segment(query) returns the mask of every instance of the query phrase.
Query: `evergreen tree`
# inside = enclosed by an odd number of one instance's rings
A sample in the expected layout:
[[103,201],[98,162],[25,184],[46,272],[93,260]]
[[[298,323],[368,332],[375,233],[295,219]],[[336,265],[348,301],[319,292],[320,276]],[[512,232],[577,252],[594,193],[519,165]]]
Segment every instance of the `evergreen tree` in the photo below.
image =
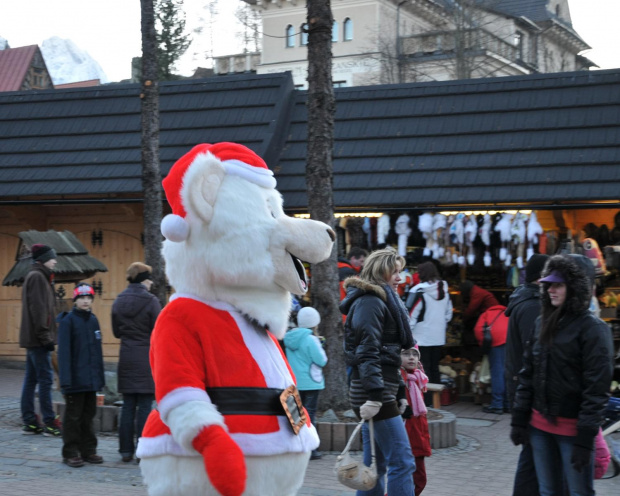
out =
[[158,64],[159,80],[166,80],[175,79],[178,77],[173,73],[176,63],[189,47],[191,43],[191,38],[185,31],[185,14],[183,10],[183,0],[155,0],[156,28],[156,35],[158,51]]

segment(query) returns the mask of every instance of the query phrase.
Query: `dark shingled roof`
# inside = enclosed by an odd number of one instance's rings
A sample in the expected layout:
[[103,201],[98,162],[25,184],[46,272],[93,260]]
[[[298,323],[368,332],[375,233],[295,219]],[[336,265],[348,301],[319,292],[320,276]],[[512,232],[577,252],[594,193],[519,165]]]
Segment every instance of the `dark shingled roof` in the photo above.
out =
[[[478,205],[609,201],[620,201],[620,69],[604,71],[563,73],[444,82],[341,88],[335,90],[337,103],[334,152],[334,202],[340,211],[358,208],[397,209],[451,205]],[[69,90],[0,93],[0,202],[141,197],[140,150],[140,102],[138,85],[113,85]],[[161,84],[161,169],[165,175],[174,161],[194,145],[203,142],[234,141],[245,144],[264,157],[274,171],[288,211],[303,211],[307,205],[305,188],[306,132],[306,93],[294,90],[291,74],[241,75]]]
[[[334,156],[334,202],[337,208],[406,207],[443,205],[620,200],[620,70],[611,70],[431,83],[342,88],[336,90],[337,100]],[[279,162],[278,185],[289,209],[303,209],[307,204],[304,177],[306,126],[305,92],[296,97],[289,137]]]
[[[0,95],[0,199],[30,196],[133,194],[142,192],[141,179],[140,87],[136,83],[72,89],[5,93]],[[272,76],[237,76],[163,83],[160,87],[160,152],[162,173],[166,174],[174,162],[194,145],[203,142],[237,141],[251,148],[267,160],[274,160],[282,134],[280,121],[287,117],[288,100],[292,97],[293,85],[291,77],[283,73]]]
[[31,245],[38,243],[48,245],[56,251],[57,257],[57,264],[54,269],[55,281],[59,283],[75,282],[92,277],[96,272],[108,272],[107,267],[97,259],[91,256],[81,242],[69,231],[60,232],[52,230],[44,232],[30,230],[19,233],[20,241],[17,252],[15,264],[3,280],[3,286],[21,286],[32,265],[32,260],[30,250]]

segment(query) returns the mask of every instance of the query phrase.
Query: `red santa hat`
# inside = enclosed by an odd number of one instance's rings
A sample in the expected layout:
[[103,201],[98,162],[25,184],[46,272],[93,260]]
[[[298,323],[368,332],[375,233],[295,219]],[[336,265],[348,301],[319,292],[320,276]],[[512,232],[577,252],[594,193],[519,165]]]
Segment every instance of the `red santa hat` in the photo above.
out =
[[263,159],[250,149],[240,144],[228,142],[222,142],[215,144],[199,144],[194,147],[174,164],[169,173],[162,183],[168,202],[172,209],[172,213],[163,218],[161,225],[161,230],[166,239],[176,242],[185,241],[189,235],[189,226],[185,220],[186,212],[181,196],[184,178],[187,171],[194,162],[197,156],[201,154],[211,154],[220,161],[227,174],[241,177],[262,187],[269,188],[275,188],[276,182],[273,173],[267,166]]

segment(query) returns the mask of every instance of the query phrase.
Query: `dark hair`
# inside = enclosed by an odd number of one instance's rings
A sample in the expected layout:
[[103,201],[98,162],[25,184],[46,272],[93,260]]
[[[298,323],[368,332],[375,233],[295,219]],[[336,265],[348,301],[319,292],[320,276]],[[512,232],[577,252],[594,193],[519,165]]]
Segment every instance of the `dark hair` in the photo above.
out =
[[440,277],[437,268],[434,263],[430,262],[424,262],[418,266],[418,272],[421,282],[432,282],[437,281]]
[[352,247],[349,251],[346,256],[347,259],[355,258],[358,259],[361,257],[366,257],[368,256],[368,252],[364,249],[359,247]]

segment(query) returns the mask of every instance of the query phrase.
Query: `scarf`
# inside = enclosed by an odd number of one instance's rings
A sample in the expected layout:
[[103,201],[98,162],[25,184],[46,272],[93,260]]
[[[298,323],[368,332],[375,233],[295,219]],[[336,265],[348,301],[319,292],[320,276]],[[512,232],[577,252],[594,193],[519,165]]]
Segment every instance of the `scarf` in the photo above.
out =
[[388,309],[395,321],[398,329],[402,348],[409,349],[413,347],[416,343],[410,326],[408,313],[404,304],[391,287],[387,284],[383,286],[386,296],[386,304]]
[[428,382],[428,377],[421,370],[417,369],[411,373],[407,372],[407,387],[409,391],[411,400],[411,406],[414,416],[416,417],[427,414],[427,409],[424,402],[423,391],[426,391],[426,385]]

